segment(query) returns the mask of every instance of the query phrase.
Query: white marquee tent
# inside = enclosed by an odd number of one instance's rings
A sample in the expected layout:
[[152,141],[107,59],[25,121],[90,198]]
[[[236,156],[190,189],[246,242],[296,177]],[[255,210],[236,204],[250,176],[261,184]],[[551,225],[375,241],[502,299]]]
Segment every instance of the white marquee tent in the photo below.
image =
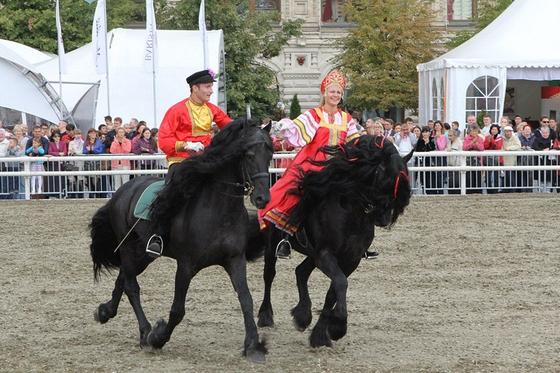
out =
[[[126,121],[133,117],[146,121],[150,127],[158,127],[167,109],[177,102],[189,96],[189,89],[185,79],[191,74],[204,68],[202,39],[199,31],[184,31],[158,30],[158,69],[155,75],[142,72],[144,46],[146,35],[145,30],[116,29],[108,32],[108,74],[96,75],[93,62],[93,42],[66,54],[67,74],[62,76],[62,85],[59,84],[59,70],[57,57],[11,41],[0,40],[0,106],[36,116],[45,120],[55,123],[72,115],[75,122],[82,128],[88,128],[103,123],[105,115],[120,116]],[[211,101],[226,110],[225,81],[225,54],[222,30],[207,31],[209,57],[208,66],[220,75],[214,87],[215,92]],[[154,92],[155,96],[155,114],[154,109]]]
[[59,113],[63,108],[53,87],[47,83],[34,64],[36,64],[53,59],[53,56],[18,43],[0,39],[0,107],[6,108],[36,116],[58,124]]
[[[204,69],[202,39],[199,31],[157,30],[159,67],[155,75],[143,72],[143,54],[146,35],[145,30],[115,29],[108,33],[108,74],[97,75],[94,67],[93,54],[93,42],[66,54],[68,75],[62,75],[62,88],[61,97],[80,127],[95,127],[104,122],[104,116],[121,117],[126,122],[133,117],[147,122],[149,127],[158,127],[167,109],[177,102],[189,96],[189,88],[186,82],[186,77],[195,72]],[[225,109],[225,56],[222,30],[207,31],[209,57],[208,66],[220,75],[212,96],[212,102]],[[37,64],[36,68],[46,77],[53,87],[58,91],[58,58]],[[154,111],[154,92],[155,94],[155,114]]]
[[[524,116],[538,117],[541,113],[540,102],[540,86],[546,86],[550,80],[560,80],[560,39],[558,35],[558,21],[560,17],[560,0],[515,0],[496,20],[472,38],[458,47],[431,61],[417,66],[419,74],[419,123],[427,123],[427,119],[442,119],[450,123],[455,120],[463,124],[469,114],[476,115],[483,110],[492,115],[494,122],[498,122],[501,115],[505,112],[511,117],[523,107]],[[533,100],[535,95],[539,95],[537,101]],[[515,91],[515,97],[510,93]]]

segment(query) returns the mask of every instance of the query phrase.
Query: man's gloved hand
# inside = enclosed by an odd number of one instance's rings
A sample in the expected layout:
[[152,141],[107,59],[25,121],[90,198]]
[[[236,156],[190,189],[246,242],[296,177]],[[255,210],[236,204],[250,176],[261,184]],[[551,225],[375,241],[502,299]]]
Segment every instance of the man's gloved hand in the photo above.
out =
[[281,121],[272,122],[272,126],[274,130],[275,133],[281,132],[286,130],[290,128],[290,121],[284,118],[284,119],[279,120]]
[[204,149],[204,145],[200,142],[186,142],[185,146],[184,144],[184,149],[187,150],[191,150],[198,153],[198,152],[202,152]]

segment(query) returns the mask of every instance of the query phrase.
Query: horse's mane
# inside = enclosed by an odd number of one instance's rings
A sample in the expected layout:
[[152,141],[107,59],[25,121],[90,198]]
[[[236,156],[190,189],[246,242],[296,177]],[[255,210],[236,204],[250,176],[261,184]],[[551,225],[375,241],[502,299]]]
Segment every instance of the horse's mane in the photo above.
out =
[[[299,226],[319,202],[327,198],[340,197],[347,197],[359,203],[364,207],[373,206],[392,207],[392,225],[396,222],[398,216],[402,214],[409,201],[411,189],[408,181],[406,164],[402,159],[394,145],[380,136],[363,135],[357,139],[341,145],[324,147],[319,150],[329,155],[326,161],[310,161],[311,163],[325,167],[318,171],[305,172],[301,169],[297,186],[288,192],[300,196],[300,200],[294,208],[289,219],[289,225]],[[380,171],[384,171],[380,176]]]
[[225,169],[240,161],[252,136],[243,136],[242,132],[246,126],[256,130],[256,124],[251,122],[246,123],[246,119],[238,119],[233,121],[220,130],[212,140],[211,144],[207,146],[202,154],[190,157],[175,165],[174,173],[172,179],[166,183],[152,205],[150,216],[153,232],[160,234],[166,234],[170,223],[174,216],[202,190],[204,185],[208,183],[218,171]]

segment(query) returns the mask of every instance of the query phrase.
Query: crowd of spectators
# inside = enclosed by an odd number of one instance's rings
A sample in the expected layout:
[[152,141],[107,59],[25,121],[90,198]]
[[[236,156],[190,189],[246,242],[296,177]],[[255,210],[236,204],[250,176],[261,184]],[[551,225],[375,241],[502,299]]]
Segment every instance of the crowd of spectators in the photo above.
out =
[[[488,114],[483,119],[483,125],[478,125],[474,115],[467,117],[465,129],[461,131],[459,122],[455,121],[450,124],[437,120],[431,120],[426,124],[417,125],[410,117],[402,123],[379,117],[369,118],[363,123],[362,134],[382,136],[393,143],[401,153],[408,153],[411,149],[424,155],[412,157],[409,165],[424,168],[435,166],[513,166],[554,165],[559,162],[556,156],[529,155],[497,156],[484,154],[484,150],[527,151],[539,151],[560,150],[560,140],[557,135],[557,123],[554,117],[542,116],[537,126],[529,124],[518,114],[512,121],[505,115],[497,125]],[[125,157],[110,160],[61,162],[52,158],[59,156],[113,154],[133,154],[138,155],[160,153],[157,138],[158,128],[148,128],[146,121],[139,121],[135,118],[123,124],[122,118],[106,116],[104,123],[95,128],[90,128],[84,136],[79,128],[62,120],[56,125],[43,124],[32,127],[30,135],[26,124],[18,124],[10,131],[0,125],[0,155],[7,157],[20,157],[24,155],[38,158],[30,163],[31,171],[126,170],[136,169],[147,170],[160,166],[152,160],[131,161]],[[529,192],[537,188],[541,191],[560,190],[560,171],[553,170],[521,171],[504,169],[489,171],[468,171],[466,177],[467,193]],[[66,191],[68,197],[82,197],[86,191],[90,197],[105,198],[131,178],[129,174],[120,174],[111,176],[104,175],[31,177],[31,193],[60,197]],[[415,190],[424,194],[460,193],[460,171],[427,171],[411,172],[411,181]],[[0,177],[0,198],[23,199],[25,185],[22,176]],[[284,142],[281,136],[273,135],[274,149],[280,153],[294,153],[298,151]],[[424,154],[435,151],[462,151],[481,152],[475,156],[428,156]],[[18,162],[3,162],[2,171],[18,171],[23,166]],[[274,168],[286,168],[291,161],[290,157],[274,160]],[[214,135],[218,128],[213,128]]]
[[[124,125],[120,117],[105,116],[104,123],[95,128],[88,129],[85,135],[75,125],[62,120],[56,125],[41,124],[33,127],[30,135],[27,124],[16,124],[11,131],[0,124],[0,155],[4,157],[20,157],[25,155],[38,158],[30,163],[31,172],[48,171],[88,171],[116,169],[121,170],[140,169],[145,170],[160,166],[152,160],[131,161],[124,157],[115,160],[75,161],[70,162],[58,161],[56,157],[65,156],[115,154],[132,154],[136,155],[160,153],[157,136],[158,132],[157,128],[148,128],[146,122],[133,118]],[[89,197],[105,198],[110,196],[110,191],[115,190],[130,178],[130,175],[110,175],[48,176],[32,175],[31,180],[31,194],[59,198],[65,195],[69,197],[82,197],[86,191]],[[0,177],[0,198],[23,199],[25,187],[24,178],[16,176]],[[3,162],[2,171],[20,171],[24,165],[19,162]]]
[[[450,124],[431,120],[427,124],[415,125],[412,119],[408,118],[402,123],[394,123],[390,120],[378,117],[366,119],[362,133],[381,135],[394,144],[402,154],[413,150],[424,153],[435,151],[466,151],[481,152],[475,156],[417,156],[412,159],[408,166],[426,167],[435,166],[514,166],[553,165],[558,164],[558,156],[536,156],[528,152],[527,155],[499,156],[483,153],[488,150],[519,151],[539,151],[560,150],[560,140],[557,135],[557,120],[543,115],[537,125],[531,125],[518,115],[512,120],[504,115],[498,123],[493,123],[490,115],[483,116],[483,124],[479,126],[474,115],[467,117],[466,129],[460,130],[460,123],[455,121]],[[466,182],[467,193],[480,193],[517,192],[528,192],[538,189],[542,191],[557,191],[560,186],[560,171],[553,170],[521,171],[504,169],[488,171],[467,171]],[[430,194],[443,194],[445,188],[449,194],[460,192],[460,176],[458,171],[427,171],[411,172],[411,180],[413,187],[421,193]]]

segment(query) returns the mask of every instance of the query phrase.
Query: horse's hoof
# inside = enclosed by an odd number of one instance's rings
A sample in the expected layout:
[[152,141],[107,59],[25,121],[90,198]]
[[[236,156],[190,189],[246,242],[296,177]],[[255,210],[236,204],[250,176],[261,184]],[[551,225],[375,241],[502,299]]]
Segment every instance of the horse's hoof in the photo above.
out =
[[332,347],[332,341],[327,333],[326,329],[321,327],[317,327],[317,324],[313,329],[309,338],[309,340],[311,347],[316,348],[322,347],[324,346],[328,347]]
[[312,319],[312,314],[309,308],[296,307],[291,311],[293,325],[297,331],[302,332],[308,328],[311,323]]
[[262,351],[258,350],[248,350],[246,353],[246,359],[251,362],[255,363],[264,364],[266,363],[266,359],[265,355]]
[[143,352],[155,354],[160,352],[161,350],[162,349],[157,349],[147,344],[142,345],[141,343],[141,349]]
[[336,341],[340,339],[346,335],[347,331],[347,321],[346,319],[342,320],[338,319],[332,319],[327,327],[327,331],[329,336],[331,339]]
[[294,327],[297,331],[302,332],[306,330],[307,326],[300,325],[296,319],[297,318],[293,318],[292,322]]
[[264,312],[260,313],[259,313],[258,317],[257,326],[261,328],[264,327],[268,327],[273,328],[274,326],[273,316],[270,313]]
[[110,318],[108,317],[106,312],[100,311],[100,307],[99,307],[94,310],[93,315],[95,321],[100,323],[103,324],[107,322]]
[[162,319],[159,320],[148,334],[146,339],[147,341],[147,345],[152,347],[155,349],[162,349],[165,344],[168,340],[162,340],[161,335],[164,331],[168,323]]

